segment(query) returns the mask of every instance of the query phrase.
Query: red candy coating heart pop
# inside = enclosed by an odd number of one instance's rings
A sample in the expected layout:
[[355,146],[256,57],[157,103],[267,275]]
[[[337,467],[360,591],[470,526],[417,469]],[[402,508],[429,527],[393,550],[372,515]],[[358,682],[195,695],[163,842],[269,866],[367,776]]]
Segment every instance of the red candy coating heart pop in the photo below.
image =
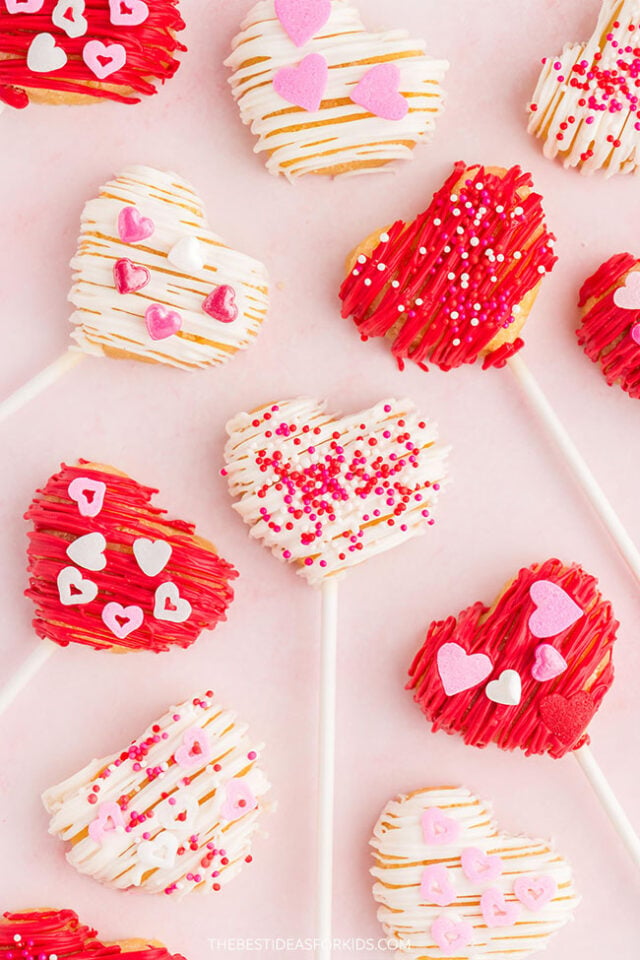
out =
[[589,741],[585,730],[613,681],[612,650],[618,624],[609,603],[602,598],[595,579],[576,564],[567,566],[554,559],[521,570],[506,587],[491,608],[478,602],[455,617],[430,624],[425,642],[412,663],[408,687],[434,729],[460,734],[467,744],[483,747],[493,742],[504,750],[521,749],[527,754],[547,754],[557,758]]

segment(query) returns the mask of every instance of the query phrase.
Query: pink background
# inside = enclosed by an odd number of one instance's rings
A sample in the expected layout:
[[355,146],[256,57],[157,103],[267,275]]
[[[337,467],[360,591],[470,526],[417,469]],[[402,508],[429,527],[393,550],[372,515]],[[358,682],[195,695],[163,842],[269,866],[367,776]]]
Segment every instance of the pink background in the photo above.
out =
[[[118,658],[81,649],[60,650],[2,721],[0,757],[1,908],[47,905],[71,906],[106,937],[156,936],[191,960],[210,957],[209,937],[312,937],[319,596],[247,537],[219,476],[225,420],[240,409],[303,392],[329,397],[337,412],[360,409],[387,395],[408,395],[440,423],[442,436],[453,445],[451,486],[442,498],[438,524],[428,535],[362,566],[341,587],[339,679],[335,931],[339,937],[379,936],[370,889],[368,840],[378,812],[391,795],[427,784],[463,783],[493,801],[503,829],[554,838],[572,862],[584,901],[574,922],[549,947],[548,958],[638,957],[638,877],[575,763],[474,750],[445,735],[432,736],[403,686],[406,669],[429,621],[493,596],[517,567],[554,555],[581,562],[598,576],[622,623],[617,654],[618,681],[592,725],[593,750],[640,830],[638,588],[529,413],[509,372],[466,368],[450,374],[397,371],[383,343],[361,344],[353,325],[340,319],[336,295],[346,253],[371,230],[424,208],[455,160],[523,166],[533,172],[558,241],[559,265],[545,284],[526,332],[528,362],[636,539],[640,539],[637,476],[640,454],[637,404],[605,382],[575,344],[576,296],[581,281],[613,252],[640,252],[638,180],[585,180],[546,160],[526,132],[525,105],[536,81],[539,58],[590,34],[599,0],[362,0],[369,27],[403,26],[427,39],[429,52],[451,60],[446,110],[433,141],[394,173],[332,182],[310,179],[291,185],[267,175],[232,102],[222,61],[250,0],[182,0],[189,51],[177,76],[157,97],[132,109],[113,105],[4,112],[0,120],[0,207],[3,217],[0,315],[4,341],[0,391],[5,395],[66,349],[69,272],[83,201],[124,164],[143,163],[176,170],[189,179],[204,198],[213,228],[230,242],[267,262],[274,286],[271,315],[255,347],[223,368],[193,374],[90,358],[0,429],[5,460],[1,532],[3,669],[11,672],[34,646],[30,604],[24,599],[26,527],[21,517],[34,491],[64,460],[87,457],[108,462],[161,489],[160,504],[196,523],[242,571],[229,621],[186,652]],[[270,839],[255,842],[254,863],[222,894],[175,903],[161,897],[113,892],[79,876],[64,861],[62,844],[49,836],[39,793],[92,758],[121,747],[169,704],[210,686],[268,743],[265,759],[279,809],[265,823]]]

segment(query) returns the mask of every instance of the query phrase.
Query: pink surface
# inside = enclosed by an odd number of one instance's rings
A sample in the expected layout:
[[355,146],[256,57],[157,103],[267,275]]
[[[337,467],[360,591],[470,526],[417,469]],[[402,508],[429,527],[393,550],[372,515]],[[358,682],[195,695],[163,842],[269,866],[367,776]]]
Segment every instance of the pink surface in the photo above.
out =
[[[240,409],[301,392],[328,396],[338,412],[364,407],[384,396],[409,394],[439,425],[453,447],[451,485],[441,499],[438,524],[428,535],[359,568],[341,587],[339,682],[335,928],[337,937],[377,937],[380,931],[370,893],[368,839],[377,815],[389,796],[424,785],[460,783],[493,800],[503,829],[554,838],[573,864],[584,901],[574,924],[562,931],[546,953],[549,959],[608,956],[633,960],[639,955],[638,877],[574,761],[476,751],[445,735],[432,736],[402,683],[428,621],[491,598],[516,567],[554,555],[581,562],[599,578],[621,621],[616,682],[591,727],[594,752],[640,831],[638,588],[532,419],[508,371],[397,372],[383,343],[361,344],[353,325],[339,319],[337,292],[345,254],[369,231],[424,208],[456,160],[525,166],[542,191],[561,262],[546,283],[525,332],[526,358],[636,539],[640,540],[636,470],[640,461],[637,403],[607,384],[575,344],[576,300],[580,284],[606,257],[625,250],[640,255],[640,191],[634,178],[586,180],[547,161],[526,133],[525,104],[534,87],[540,57],[591,32],[599,0],[517,0],[478,3],[473,0],[367,0],[362,7],[370,27],[404,26],[427,38],[430,53],[450,58],[447,107],[432,143],[394,173],[330,182],[310,179],[291,186],[268,176],[228,92],[222,61],[249,0],[182,0],[189,51],[177,76],[158,96],[132,109],[111,104],[73,109],[36,107],[0,116],[0,204],[4,224],[0,314],[4,340],[0,394],[5,395],[64,351],[67,341],[69,269],[84,200],[124,164],[143,163],[180,171],[204,197],[212,227],[234,245],[267,262],[274,286],[271,315],[255,347],[225,367],[194,374],[88,358],[45,395],[0,427],[5,461],[2,505],[3,669],[10,673],[34,646],[30,603],[24,599],[26,526],[21,519],[35,489],[65,460],[82,456],[113,464],[161,491],[161,502],[212,538],[242,573],[228,623],[187,651],[120,658],[78,648],[58,652],[1,722],[0,906],[13,909],[36,905],[72,906],[105,937],[156,936],[191,960],[251,952],[211,947],[210,938],[313,936],[315,738],[319,596],[248,537],[219,475],[225,420]],[[268,742],[265,760],[279,808],[265,823],[270,837],[256,841],[254,863],[222,894],[182,901],[111,891],[77,875],[64,861],[62,845],[49,836],[39,792],[137,733],[169,704],[210,686]]]

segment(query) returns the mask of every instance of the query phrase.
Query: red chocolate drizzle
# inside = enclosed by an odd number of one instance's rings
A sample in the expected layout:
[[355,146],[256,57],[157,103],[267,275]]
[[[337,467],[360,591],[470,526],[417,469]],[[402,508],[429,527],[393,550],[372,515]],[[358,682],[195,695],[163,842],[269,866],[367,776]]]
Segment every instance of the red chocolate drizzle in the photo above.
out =
[[427,371],[429,360],[445,371],[472,362],[485,353],[483,367],[500,366],[524,345],[520,338],[491,350],[490,341],[514,322],[513,310],[553,267],[557,259],[552,250],[553,235],[547,231],[540,196],[532,192],[525,196],[532,186],[531,177],[516,166],[499,176],[482,167],[467,168],[459,161],[443,187],[435,194],[429,208],[409,224],[399,219],[387,232],[390,239],[380,243],[364,263],[357,262],[341,287],[342,317],[352,316],[363,338],[392,336],[392,351],[401,369],[408,358]]
[[626,309],[617,306],[614,301],[615,290],[624,285],[624,281],[630,270],[637,268],[640,262],[628,253],[611,256],[584,284],[579,293],[579,307],[584,309],[588,301],[593,298],[595,302],[583,315],[581,327],[577,331],[578,342],[592,361],[600,364],[608,385],[619,384],[632,398],[640,398],[640,346],[630,335],[633,327],[640,322],[640,310]]
[[[586,727],[612,683],[614,672],[610,657],[618,626],[610,604],[603,600],[597,588],[597,581],[578,565],[564,566],[557,558],[521,570],[499,597],[492,609],[479,602],[461,612],[457,619],[453,616],[430,625],[426,639],[411,665],[407,689],[414,690],[414,697],[434,729],[461,735],[467,744],[480,747],[493,743],[505,750],[521,749],[527,754],[546,754],[558,758],[588,742]],[[538,580],[548,580],[560,586],[584,610],[584,616],[561,634],[543,641],[534,637],[528,627],[529,618],[536,608],[529,594],[530,586]],[[468,654],[485,653],[493,662],[492,674],[477,687],[449,696],[445,694],[436,664],[437,651],[446,642],[459,643]],[[522,683],[522,697],[518,706],[506,706],[491,701],[485,694],[486,683],[498,677],[504,669],[518,670]],[[531,675],[535,649],[542,642],[552,644],[567,661],[568,669],[553,680],[538,683]],[[571,699],[583,692],[590,698],[592,709],[588,711],[583,697],[580,701],[582,725],[576,729],[576,701]],[[568,702],[566,722],[560,722],[559,696]],[[553,719],[553,732],[544,722],[544,714]]]
[[[153,79],[163,83],[174,75],[180,65],[174,53],[187,50],[174,36],[186,27],[177,9],[178,0],[148,0],[149,14],[146,20],[138,26],[117,26],[111,23],[108,0],[86,0],[84,15],[88,22],[87,34],[73,39],[53,24],[52,16],[57,0],[45,0],[41,12],[9,14],[3,2],[0,6],[0,101],[17,108],[25,108],[29,102],[27,90],[36,88],[62,94],[79,94],[126,103],[138,103],[141,95],[151,95],[157,92]],[[98,80],[82,59],[83,47],[91,40],[121,44],[126,49],[127,61],[123,67],[103,81]],[[27,67],[27,54],[34,37],[41,33],[50,33],[67,55],[68,61],[64,68],[48,73],[35,73]]]
[[100,941],[95,930],[80,923],[77,914],[71,910],[40,909],[14,913],[6,912],[0,920],[0,956],[17,960],[48,960],[52,954],[63,960],[94,960],[98,958],[109,958],[122,957],[126,954],[127,960],[185,960],[179,955],[172,955],[163,947],[151,945],[124,950],[117,943],[105,944]]
[[[167,519],[165,511],[151,505],[151,498],[158,491],[140,485],[131,478],[108,473],[80,461],[75,467],[64,466],[36,495],[24,518],[33,524],[28,550],[30,586],[25,593],[36,603],[36,615],[33,624],[37,634],[62,646],[74,642],[101,649],[114,647],[161,652],[175,646],[186,648],[193,643],[204,629],[211,629],[226,618],[226,611],[234,596],[230,582],[239,575],[232,565],[196,539],[194,526],[186,522]],[[64,567],[75,565],[65,552],[72,540],[93,531],[102,533],[107,541],[105,570],[97,572],[81,569],[82,576],[98,585],[98,593],[93,602],[65,607],[60,602],[56,577]],[[180,593],[192,606],[191,616],[181,624],[153,618],[155,590],[166,580],[175,583]],[[68,498],[68,485],[77,477],[85,477],[104,482],[107,488],[101,513],[95,518],[81,517],[76,502]],[[171,557],[162,572],[152,578],[140,571],[131,546],[137,537],[170,542],[172,549]],[[144,623],[123,639],[119,639],[106,627],[101,618],[103,607],[112,600],[124,606],[137,605],[144,611]]]

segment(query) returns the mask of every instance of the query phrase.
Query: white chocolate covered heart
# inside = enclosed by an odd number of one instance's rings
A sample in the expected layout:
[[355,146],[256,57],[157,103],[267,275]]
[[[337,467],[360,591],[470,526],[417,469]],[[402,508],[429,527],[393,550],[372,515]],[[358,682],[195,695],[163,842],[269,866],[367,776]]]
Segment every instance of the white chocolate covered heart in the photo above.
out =
[[268,304],[268,277],[263,264],[231,248],[209,229],[201,202],[188,183],[176,175],[139,166],[130,168],[101,188],[98,197],[85,204],[77,252],[73,259],[74,281],[69,297],[74,306],[72,340],[84,353],[152,362],[188,369],[223,363],[254,340],[265,317]]
[[544,156],[560,159],[565,167],[578,168],[583,175],[602,169],[606,176],[622,173],[636,173],[640,167],[640,104],[638,86],[640,71],[640,5],[637,0],[604,0],[593,35],[587,43],[567,44],[559,57],[546,57],[529,109],[529,132],[544,140]]
[[232,713],[216,704],[210,691],[172,708],[123,751],[89,763],[84,769],[43,793],[43,802],[51,817],[49,832],[72,844],[66,859],[81,873],[120,890],[138,886],[150,893],[165,893],[180,898],[193,891],[206,892],[221,890],[251,859],[250,850],[269,784],[257,760],[263,746],[252,746],[247,737],[247,729]]
[[278,557],[295,564],[309,583],[316,585],[425,531],[433,522],[432,509],[446,475],[448,449],[438,442],[437,425],[421,417],[410,400],[383,400],[370,409],[340,418],[326,412],[326,403],[304,397],[266,406],[251,413],[240,413],[227,424],[228,441],[225,448],[226,474],[231,494],[238,499],[234,506],[256,537]]
[[379,816],[371,842],[375,857],[373,895],[378,904],[378,917],[388,937],[398,941],[400,955],[419,960],[455,957],[459,960],[486,960],[501,957],[519,960],[546,947],[548,941],[572,916],[578,902],[569,865],[547,842],[499,833],[490,807],[464,788],[445,787],[422,789],[390,801]]
[[226,63],[232,70],[230,81],[243,120],[259,138],[254,151],[267,153],[267,168],[292,180],[304,174],[336,175],[369,172],[398,159],[411,158],[413,147],[430,136],[442,107],[442,82],[449,63],[426,56],[424,41],[411,38],[403,29],[376,33],[367,31],[352,0],[259,0],[246,16]]

